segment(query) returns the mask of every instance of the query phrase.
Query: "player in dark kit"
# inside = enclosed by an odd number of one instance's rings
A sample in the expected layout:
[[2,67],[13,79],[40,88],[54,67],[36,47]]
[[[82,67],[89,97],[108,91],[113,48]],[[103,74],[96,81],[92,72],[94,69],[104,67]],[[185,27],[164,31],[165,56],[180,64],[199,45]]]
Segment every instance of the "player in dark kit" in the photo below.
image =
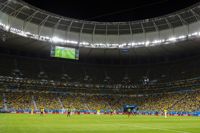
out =
[[77,114],[80,115],[81,111],[80,113],[80,110],[77,110]]
[[43,106],[40,110],[40,114],[43,115],[44,115],[45,112]]
[[71,113],[71,110],[69,108],[67,111],[67,117],[70,117]]

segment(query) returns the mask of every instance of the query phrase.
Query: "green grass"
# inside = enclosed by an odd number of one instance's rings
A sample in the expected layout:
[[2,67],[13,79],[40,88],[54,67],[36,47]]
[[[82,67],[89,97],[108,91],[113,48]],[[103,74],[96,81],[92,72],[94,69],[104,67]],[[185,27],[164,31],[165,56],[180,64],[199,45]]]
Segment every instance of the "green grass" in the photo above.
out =
[[107,115],[73,115],[69,118],[66,117],[66,115],[48,115],[42,116],[38,115],[20,114],[0,114],[0,133],[200,133],[200,117],[169,117],[166,119],[161,116],[131,116],[129,119],[127,116],[119,115],[115,115],[111,116]]

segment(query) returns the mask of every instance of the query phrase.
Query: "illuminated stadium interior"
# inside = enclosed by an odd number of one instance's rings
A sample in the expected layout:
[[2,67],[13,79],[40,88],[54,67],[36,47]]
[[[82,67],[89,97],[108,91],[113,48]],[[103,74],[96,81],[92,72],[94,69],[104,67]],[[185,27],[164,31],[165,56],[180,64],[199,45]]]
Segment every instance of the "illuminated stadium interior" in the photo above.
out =
[[[158,133],[162,131],[168,133],[176,132],[181,133],[198,133],[200,130],[199,126],[200,106],[200,30],[200,3],[196,2],[184,8],[174,12],[155,17],[151,17],[147,19],[117,22],[108,22],[67,17],[40,8],[33,5],[27,1],[19,0],[0,0],[0,93],[0,130],[10,133],[15,131],[22,132],[56,132],[58,128],[60,132],[75,132],[75,133],[95,131],[100,132],[120,132],[119,126],[124,133],[135,132],[148,133],[153,132]],[[34,124],[29,123],[27,127],[22,125],[18,126],[20,118],[25,122],[30,119]],[[16,123],[15,127],[9,128],[10,122]],[[64,114],[57,116],[53,116],[48,114]],[[40,125],[40,121],[44,121],[45,125]],[[109,124],[116,128],[110,129]],[[59,127],[53,120],[58,121]],[[81,125],[82,120],[86,123]],[[42,117],[43,113],[48,115]],[[185,127],[178,124],[185,124]],[[67,128],[63,125],[67,123]],[[34,114],[30,117],[29,118],[29,114]]]

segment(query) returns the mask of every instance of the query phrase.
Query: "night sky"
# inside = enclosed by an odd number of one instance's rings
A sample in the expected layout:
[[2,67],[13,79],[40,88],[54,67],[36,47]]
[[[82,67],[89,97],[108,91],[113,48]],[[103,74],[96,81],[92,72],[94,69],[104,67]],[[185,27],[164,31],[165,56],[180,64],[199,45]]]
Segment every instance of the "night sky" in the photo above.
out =
[[185,8],[194,4],[198,2],[200,2],[200,0],[131,0],[127,1],[121,0],[106,0],[108,1],[102,0],[23,0],[39,8],[58,14],[68,17],[79,19],[87,20],[100,21],[130,21],[149,18],[163,15],[168,14],[181,9]]

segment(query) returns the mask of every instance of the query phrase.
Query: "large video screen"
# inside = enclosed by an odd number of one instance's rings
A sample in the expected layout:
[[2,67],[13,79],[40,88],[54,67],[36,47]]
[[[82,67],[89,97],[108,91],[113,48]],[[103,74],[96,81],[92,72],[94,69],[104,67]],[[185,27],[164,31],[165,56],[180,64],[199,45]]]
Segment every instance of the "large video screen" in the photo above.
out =
[[58,46],[54,46],[56,47],[52,47],[51,50],[51,56],[53,57],[62,58],[69,59],[78,60],[79,58],[79,50],[74,48],[64,47]]

